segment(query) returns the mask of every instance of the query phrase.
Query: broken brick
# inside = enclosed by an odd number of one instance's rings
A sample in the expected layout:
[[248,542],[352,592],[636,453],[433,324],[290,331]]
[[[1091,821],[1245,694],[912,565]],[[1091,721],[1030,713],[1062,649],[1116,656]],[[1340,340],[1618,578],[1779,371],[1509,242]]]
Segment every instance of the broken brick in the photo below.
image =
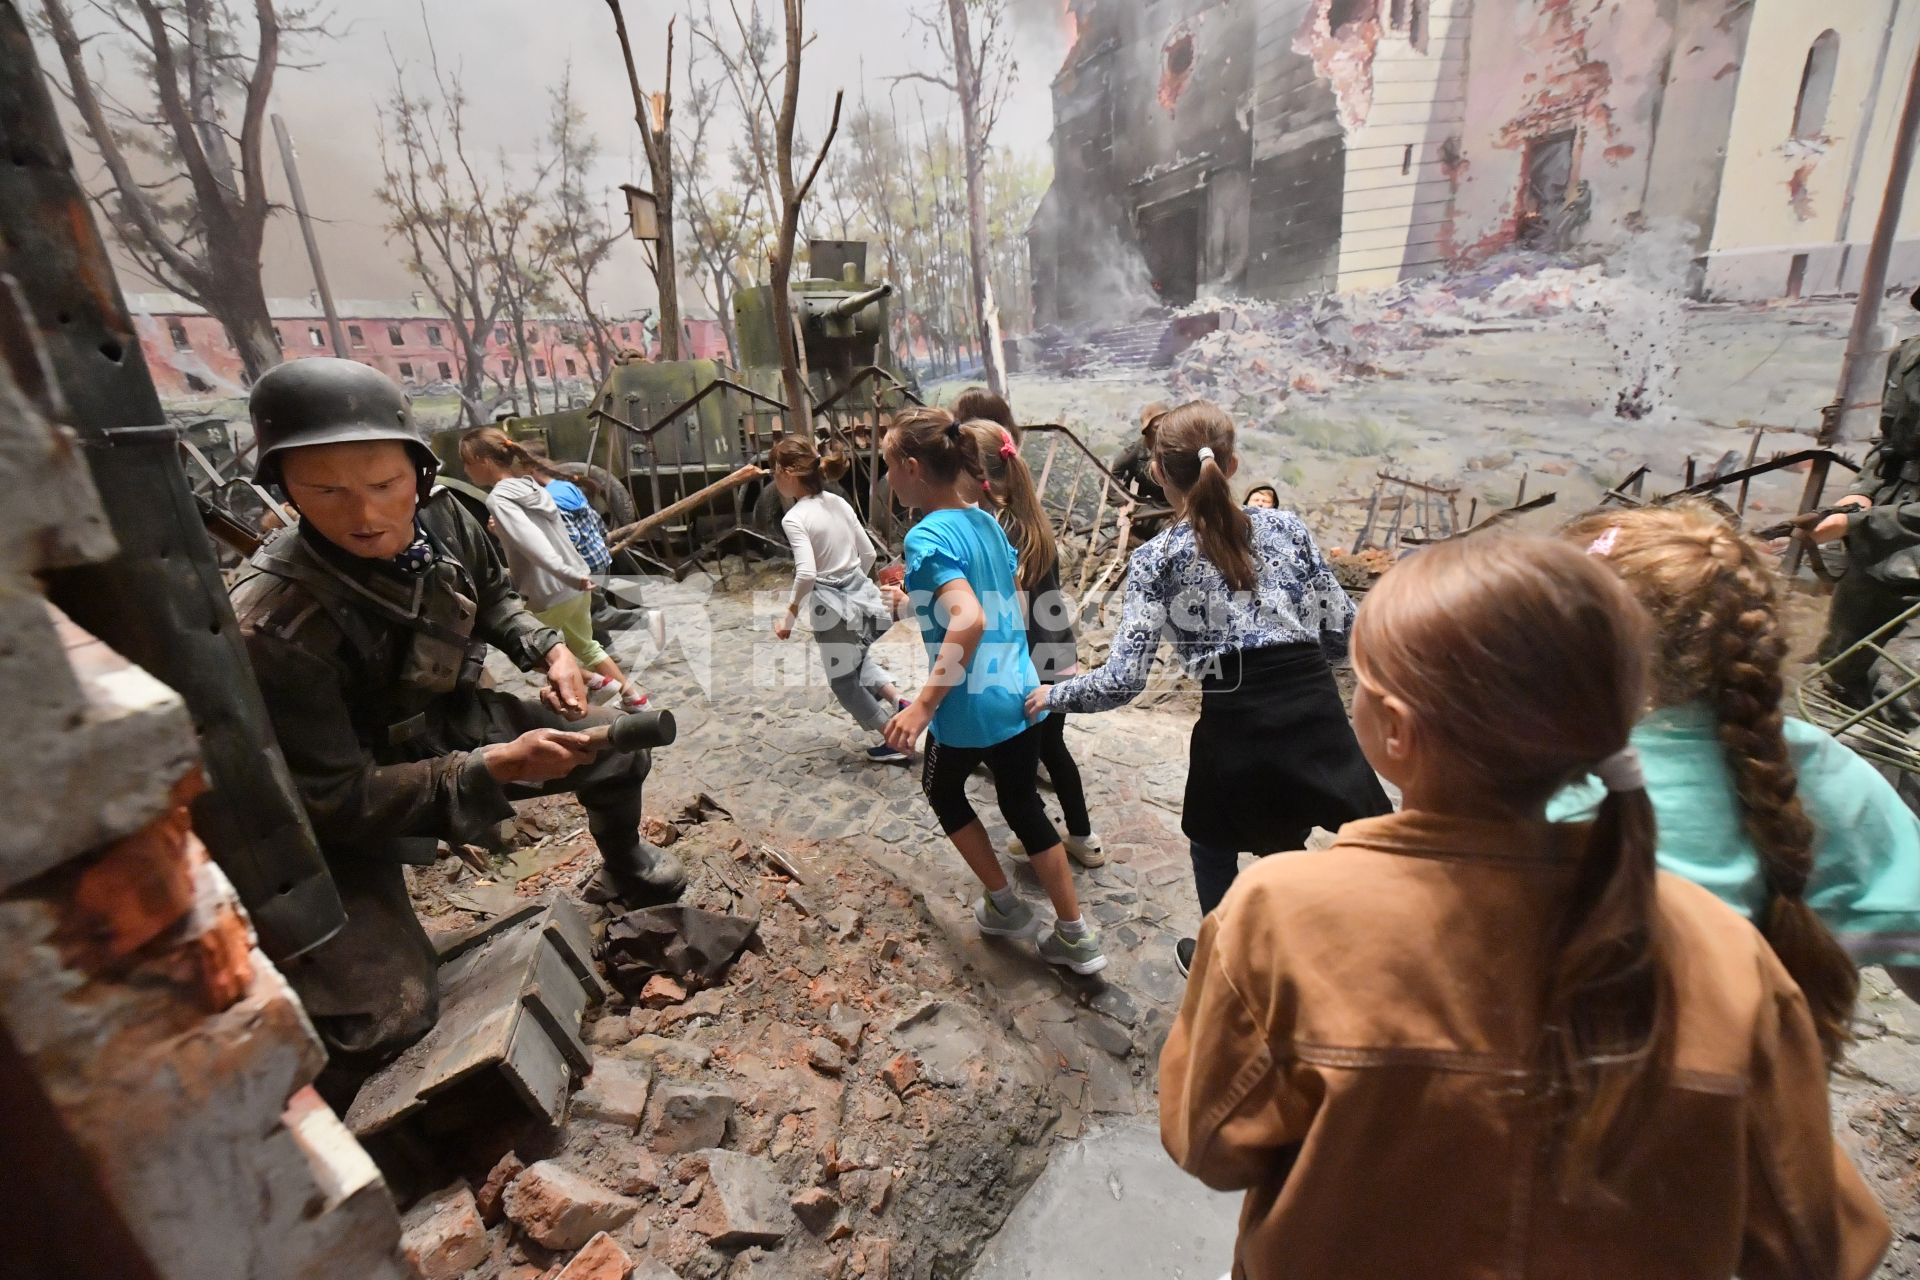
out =
[[790,1205],[795,1215],[810,1232],[816,1235],[823,1235],[833,1226],[841,1207],[839,1200],[827,1189],[816,1186],[803,1191],[791,1199]]
[[484,1223],[491,1225],[498,1223],[504,1215],[503,1198],[508,1186],[527,1166],[515,1153],[509,1151],[492,1167],[476,1195],[478,1210]]
[[898,955],[901,943],[897,936],[890,935],[884,939],[880,948],[879,957],[881,961],[891,961]]
[[919,1078],[919,1067],[912,1053],[902,1052],[889,1061],[881,1070],[881,1079],[897,1094],[904,1094]]
[[656,974],[648,978],[642,989],[640,1001],[643,1007],[657,1010],[680,1004],[687,1000],[689,994],[681,983],[664,974]]
[[603,1231],[592,1238],[558,1275],[557,1280],[626,1280],[633,1269],[633,1260],[619,1244]]
[[417,1280],[454,1280],[489,1256],[489,1242],[472,1192],[464,1182],[458,1182],[422,1199],[402,1219],[402,1250]]
[[633,1200],[612,1193],[553,1162],[542,1161],[529,1167],[508,1185],[503,1201],[506,1215],[529,1239],[546,1248],[558,1250],[577,1249],[598,1233],[618,1227],[632,1217],[638,1206]]

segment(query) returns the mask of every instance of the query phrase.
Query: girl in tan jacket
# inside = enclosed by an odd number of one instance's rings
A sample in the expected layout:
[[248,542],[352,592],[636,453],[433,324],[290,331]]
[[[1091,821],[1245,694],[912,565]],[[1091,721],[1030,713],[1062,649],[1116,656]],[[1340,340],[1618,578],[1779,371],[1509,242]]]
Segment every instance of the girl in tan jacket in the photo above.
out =
[[[1645,703],[1650,624],[1617,578],[1574,546],[1514,537],[1439,544],[1398,566],[1371,592],[1354,628],[1355,727],[1370,764],[1404,792],[1402,812],[1347,824],[1332,848],[1266,859],[1243,874],[1204,925],[1183,1007],[1161,1059],[1162,1139],[1178,1163],[1215,1188],[1247,1190],[1232,1274],[1249,1280],[1625,1277],[1694,1280],[1853,1280],[1870,1275],[1889,1241],[1886,1220],[1830,1133],[1825,1058],[1805,1001],[1762,937],[1708,891],[1655,870],[1653,816],[1627,736]],[[1590,773],[1607,789],[1591,827],[1545,822],[1548,798]]]

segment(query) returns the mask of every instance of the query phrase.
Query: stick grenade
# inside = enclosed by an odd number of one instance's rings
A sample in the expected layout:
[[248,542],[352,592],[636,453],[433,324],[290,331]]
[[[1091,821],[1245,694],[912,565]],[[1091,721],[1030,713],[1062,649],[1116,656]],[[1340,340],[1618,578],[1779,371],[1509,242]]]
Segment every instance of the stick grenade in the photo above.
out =
[[666,710],[648,710],[623,715],[614,721],[584,731],[588,749],[597,753],[609,750],[636,751],[671,745],[677,738],[677,729],[673,714]]

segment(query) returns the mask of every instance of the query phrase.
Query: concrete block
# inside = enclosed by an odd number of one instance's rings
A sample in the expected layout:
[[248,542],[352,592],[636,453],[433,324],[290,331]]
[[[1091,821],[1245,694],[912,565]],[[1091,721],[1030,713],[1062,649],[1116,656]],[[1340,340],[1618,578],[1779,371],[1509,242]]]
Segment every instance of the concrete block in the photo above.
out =
[[570,1113],[576,1117],[621,1125],[637,1130],[645,1117],[652,1080],[652,1068],[643,1061],[603,1057],[596,1059],[592,1071],[572,1096]]
[[778,1244],[788,1232],[792,1215],[775,1169],[769,1161],[735,1152],[713,1149],[699,1153],[709,1184],[695,1207],[691,1226],[717,1247],[728,1248]]
[[736,1106],[734,1096],[723,1088],[675,1083],[662,1085],[655,1093],[654,1113],[648,1144],[653,1151],[663,1154],[676,1154],[721,1146],[725,1141],[727,1126]]

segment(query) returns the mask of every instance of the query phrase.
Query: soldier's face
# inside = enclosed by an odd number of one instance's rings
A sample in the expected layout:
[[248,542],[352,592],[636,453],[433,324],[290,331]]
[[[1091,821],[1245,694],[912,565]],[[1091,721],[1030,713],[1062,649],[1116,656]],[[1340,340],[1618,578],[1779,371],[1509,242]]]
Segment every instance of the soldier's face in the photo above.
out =
[[312,446],[290,450],[281,461],[282,480],[291,500],[311,528],[336,546],[356,556],[378,560],[398,555],[412,543],[417,492],[416,467],[405,446],[395,441],[366,441]]

